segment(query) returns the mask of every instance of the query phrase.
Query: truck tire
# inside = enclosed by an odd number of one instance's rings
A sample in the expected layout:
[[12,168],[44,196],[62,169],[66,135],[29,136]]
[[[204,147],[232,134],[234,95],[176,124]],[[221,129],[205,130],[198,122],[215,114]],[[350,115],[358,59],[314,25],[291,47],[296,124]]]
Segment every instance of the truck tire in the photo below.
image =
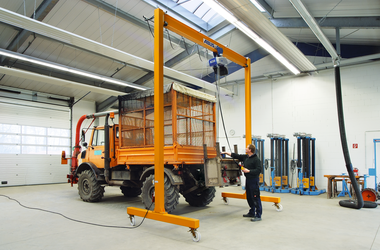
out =
[[141,188],[132,187],[128,187],[122,186],[120,187],[121,191],[125,197],[136,197],[140,195],[142,191],[141,192]]
[[[177,206],[179,202],[179,191],[177,187],[170,182],[169,178],[165,175],[164,179],[165,183],[164,185],[165,193],[165,211],[169,213],[173,212]],[[152,204],[153,200],[154,192],[154,176],[153,174],[146,178],[146,179],[143,184],[142,191],[142,197],[143,205],[144,203],[146,209],[154,210],[155,203]]]
[[101,200],[104,194],[104,187],[100,185],[98,181],[96,179],[95,175],[92,170],[84,170],[80,175],[78,181],[78,192],[82,200],[88,202],[97,202]]
[[215,193],[216,191],[215,187],[211,187],[201,191],[197,190],[194,191],[184,195],[186,202],[190,203],[189,204],[189,205],[197,207],[203,207],[207,205],[212,202],[213,198],[215,197]]

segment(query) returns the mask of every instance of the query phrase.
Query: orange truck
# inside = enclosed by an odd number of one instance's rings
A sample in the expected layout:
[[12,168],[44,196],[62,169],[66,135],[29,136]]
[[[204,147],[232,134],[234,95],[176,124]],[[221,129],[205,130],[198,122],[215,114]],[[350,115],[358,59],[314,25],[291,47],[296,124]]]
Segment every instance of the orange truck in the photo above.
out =
[[[124,196],[131,197],[141,196],[143,203],[147,209],[154,203],[154,94],[152,90],[147,90],[119,97],[119,111],[82,115],[77,124],[74,150],[72,155],[70,172],[67,176],[69,184],[78,184],[79,195],[83,201],[96,202],[101,200],[106,186],[119,186]],[[220,157],[219,145],[216,141],[216,97],[173,83],[164,87],[164,141],[165,210],[170,213],[175,210],[181,193],[189,205],[200,207],[208,205],[215,196],[215,186],[240,185],[240,167],[230,159],[224,159]],[[103,116],[105,121],[104,126],[93,127],[88,146],[85,140],[85,129],[81,129],[82,123],[85,119],[95,119]],[[62,164],[67,163],[66,153],[62,151]],[[119,124],[113,124],[114,115],[118,115]]]

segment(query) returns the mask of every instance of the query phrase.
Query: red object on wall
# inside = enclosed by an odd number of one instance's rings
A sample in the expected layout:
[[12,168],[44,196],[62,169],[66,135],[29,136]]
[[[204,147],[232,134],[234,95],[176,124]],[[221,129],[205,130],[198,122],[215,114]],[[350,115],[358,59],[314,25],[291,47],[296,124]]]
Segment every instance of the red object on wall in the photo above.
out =
[[356,177],[357,175],[358,177],[358,168],[354,168],[353,171]]
[[358,148],[358,144],[356,143],[354,143],[353,146],[353,148]]

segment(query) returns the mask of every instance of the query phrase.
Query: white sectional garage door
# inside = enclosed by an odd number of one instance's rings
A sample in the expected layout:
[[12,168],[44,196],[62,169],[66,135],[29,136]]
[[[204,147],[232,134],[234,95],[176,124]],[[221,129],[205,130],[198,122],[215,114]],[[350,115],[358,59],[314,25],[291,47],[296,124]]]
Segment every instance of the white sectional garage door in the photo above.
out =
[[38,103],[34,102],[9,99],[0,97],[0,187],[10,186],[59,183],[67,182],[66,176],[69,171],[69,165],[61,165],[60,160],[62,149],[70,153],[70,117],[69,108],[55,105]]

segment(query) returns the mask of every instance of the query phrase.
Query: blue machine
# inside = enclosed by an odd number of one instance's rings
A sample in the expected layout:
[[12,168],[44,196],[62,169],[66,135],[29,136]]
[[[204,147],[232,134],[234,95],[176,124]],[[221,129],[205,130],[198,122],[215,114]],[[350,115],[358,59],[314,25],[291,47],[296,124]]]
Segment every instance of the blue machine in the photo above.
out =
[[[377,183],[377,159],[376,154],[377,156],[376,144],[379,143],[380,143],[380,139],[373,139],[374,147],[374,168],[369,168],[368,171],[369,169],[368,175],[370,176],[374,176],[375,178],[375,190],[380,191],[378,187],[376,187]],[[366,189],[366,185],[365,184],[365,187]],[[380,182],[379,185],[380,187]],[[364,183],[366,184],[366,182]]]
[[290,193],[289,178],[289,154],[288,145],[289,139],[286,139],[284,135],[272,134],[267,135],[271,140],[271,164],[270,169],[271,167],[270,185],[264,187],[264,190],[269,192],[276,193]]
[[208,44],[209,45],[215,48],[216,47],[217,52],[213,52],[214,58],[210,59],[209,62],[209,66],[213,68],[215,74],[222,76],[228,75],[228,69],[224,66],[228,63],[227,59],[222,56],[223,54],[223,49],[213,44],[212,45]]
[[311,134],[301,133],[294,133],[294,136],[297,137],[297,168],[298,174],[297,183],[297,187],[291,189],[291,193],[295,194],[306,195],[318,195],[326,192],[325,189],[318,190],[315,184],[315,138],[311,138]]
[[260,190],[263,191],[265,186],[266,186],[265,179],[265,167],[264,148],[264,144],[265,140],[260,138],[262,137],[260,136],[253,136],[252,139],[252,144],[255,145],[256,149],[256,153],[257,155],[260,159],[262,163],[262,170],[260,176],[259,184],[260,186]]

